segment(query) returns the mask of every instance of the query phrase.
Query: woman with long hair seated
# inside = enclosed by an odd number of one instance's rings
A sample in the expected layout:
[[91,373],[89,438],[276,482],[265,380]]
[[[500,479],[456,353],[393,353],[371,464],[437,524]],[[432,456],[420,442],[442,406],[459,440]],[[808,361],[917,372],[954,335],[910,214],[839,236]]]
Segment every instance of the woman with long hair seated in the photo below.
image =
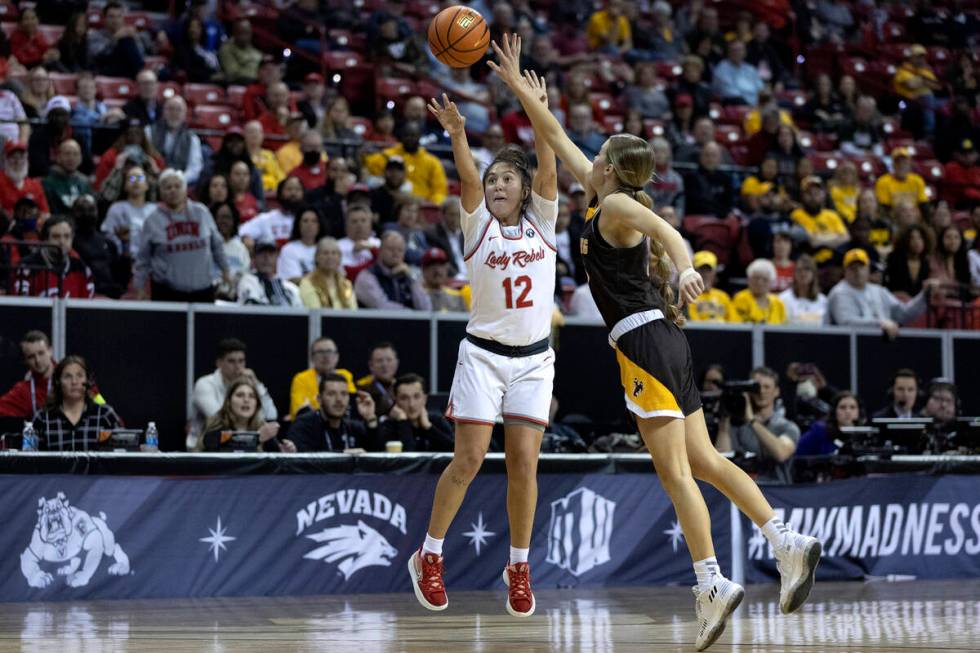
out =
[[[266,422],[263,417],[256,387],[249,379],[243,377],[232,382],[227,391],[225,400],[218,412],[206,422],[203,435],[198,441],[205,451],[220,451],[223,432],[250,431],[258,433],[259,445],[261,451],[266,443],[275,439],[279,431],[279,422]],[[283,444],[277,448],[284,451]]]
[[841,428],[863,425],[864,421],[860,400],[853,392],[843,391],[835,395],[831,403],[831,410],[827,418],[813,423],[809,430],[800,439],[795,454],[796,456],[819,455],[829,455],[837,452],[839,446],[838,442],[847,440],[842,435]]
[[110,431],[120,426],[120,419],[113,409],[97,394],[92,391],[92,379],[86,362],[81,356],[68,355],[57,364],[52,375],[51,389],[46,404],[34,417],[33,425],[37,435],[39,450],[60,451],[87,451],[97,449],[101,431]]
[[313,270],[302,278],[299,284],[300,295],[306,307],[315,309],[326,308],[357,310],[357,302],[352,283],[347,277],[341,265],[341,251],[337,240],[331,237],[324,237],[318,242],[314,259],[315,266]]

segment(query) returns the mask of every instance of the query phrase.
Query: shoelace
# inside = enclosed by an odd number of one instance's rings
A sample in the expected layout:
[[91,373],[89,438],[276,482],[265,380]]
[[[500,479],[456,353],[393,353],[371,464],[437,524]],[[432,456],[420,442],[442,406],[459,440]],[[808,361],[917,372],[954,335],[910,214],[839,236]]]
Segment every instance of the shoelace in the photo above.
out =
[[442,560],[438,558],[436,562],[429,562],[426,555],[421,557],[422,576],[421,581],[423,585],[427,586],[430,592],[444,591],[444,583],[442,577],[444,565]]
[[513,565],[508,568],[510,587],[509,592],[512,598],[530,598],[529,569],[527,565]]

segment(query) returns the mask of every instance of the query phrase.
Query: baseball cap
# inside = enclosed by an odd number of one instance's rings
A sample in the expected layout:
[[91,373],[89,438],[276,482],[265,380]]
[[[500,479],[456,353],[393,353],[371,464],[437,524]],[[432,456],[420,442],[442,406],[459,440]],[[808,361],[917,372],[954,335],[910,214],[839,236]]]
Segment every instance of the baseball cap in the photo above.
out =
[[399,167],[403,169],[405,168],[405,163],[403,158],[399,156],[392,156],[387,159],[386,167]]
[[311,72],[307,74],[304,78],[304,83],[312,83],[323,84],[325,80],[324,80],[323,76],[318,73]]
[[823,183],[822,179],[818,176],[814,175],[810,175],[804,179],[801,185],[802,189],[805,190],[814,185],[818,185],[822,187]]
[[774,187],[772,182],[761,182],[754,180],[748,180],[743,184],[742,191],[743,195],[755,197],[764,195],[770,192]]
[[53,110],[62,110],[68,113],[71,113],[71,105],[68,99],[65,96],[57,95],[50,98],[45,106],[43,114],[46,116]]
[[577,182],[570,184],[569,191],[569,195],[574,195],[578,193],[585,193],[585,189],[583,185]]
[[255,253],[258,253],[268,251],[277,251],[277,247],[275,241],[267,239],[260,239],[255,245],[254,249]]
[[920,44],[914,44],[909,48],[908,52],[910,57],[919,56],[923,56],[927,54],[926,48]]
[[891,155],[893,159],[901,157],[911,158],[911,154],[910,150],[906,147],[897,147],[892,150]]
[[445,251],[438,247],[432,247],[425,251],[422,257],[421,264],[424,267],[431,264],[438,263],[448,263],[448,257]]
[[5,143],[4,150],[5,154],[9,154],[15,151],[27,151],[27,146],[25,143],[16,141],[8,141]]
[[678,94],[675,100],[675,105],[678,107],[688,107],[693,106],[693,99],[691,95],[686,93]]
[[870,259],[866,251],[860,248],[855,248],[846,252],[844,259],[844,266],[845,268],[854,263],[859,263],[863,265],[870,265]]
[[693,259],[693,267],[696,269],[703,267],[708,267],[714,270],[717,266],[717,257],[713,252],[705,250],[695,252]]

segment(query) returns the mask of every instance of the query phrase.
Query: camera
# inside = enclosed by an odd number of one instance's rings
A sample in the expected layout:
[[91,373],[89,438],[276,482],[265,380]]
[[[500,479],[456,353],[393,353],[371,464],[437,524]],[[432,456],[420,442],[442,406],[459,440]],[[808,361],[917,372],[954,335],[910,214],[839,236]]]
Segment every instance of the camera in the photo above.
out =
[[745,423],[746,401],[746,393],[759,393],[761,384],[753,380],[735,380],[723,382],[720,403],[722,414],[728,416],[733,426],[740,426]]

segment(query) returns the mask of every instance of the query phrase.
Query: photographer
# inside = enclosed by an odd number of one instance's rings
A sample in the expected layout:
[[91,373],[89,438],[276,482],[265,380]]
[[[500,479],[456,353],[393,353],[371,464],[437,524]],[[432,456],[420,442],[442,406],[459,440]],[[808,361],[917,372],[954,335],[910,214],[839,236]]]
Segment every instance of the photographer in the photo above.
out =
[[738,454],[752,453],[759,457],[756,466],[759,471],[757,481],[784,484],[792,484],[792,472],[791,459],[795,451],[800,435],[798,427],[787,419],[774,415],[774,404],[779,395],[778,374],[767,367],[758,367],[751,372],[751,379],[759,385],[756,391],[744,393],[744,413],[740,414],[731,411],[721,419],[716,447],[722,453],[733,451]]

